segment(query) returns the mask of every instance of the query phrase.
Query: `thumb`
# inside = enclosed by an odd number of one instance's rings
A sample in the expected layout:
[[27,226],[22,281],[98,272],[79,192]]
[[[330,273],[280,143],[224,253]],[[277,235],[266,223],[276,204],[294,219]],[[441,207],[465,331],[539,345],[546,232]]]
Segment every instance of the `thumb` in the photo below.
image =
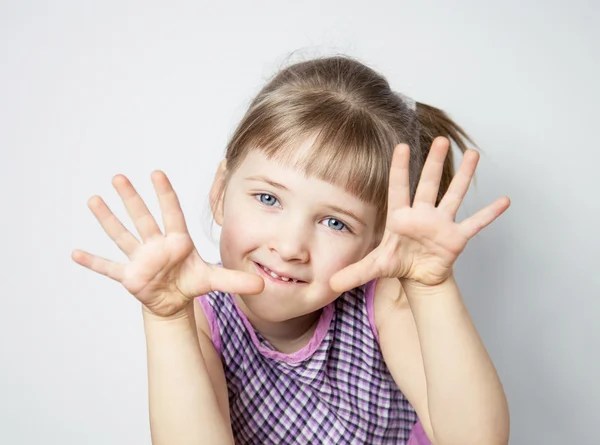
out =
[[376,262],[376,255],[373,251],[361,260],[344,268],[333,275],[329,281],[330,287],[336,292],[342,293],[368,282],[381,275]]
[[210,288],[214,291],[216,290],[229,293],[256,294],[260,293],[264,288],[264,281],[260,276],[245,272],[229,269],[216,265],[210,265]]

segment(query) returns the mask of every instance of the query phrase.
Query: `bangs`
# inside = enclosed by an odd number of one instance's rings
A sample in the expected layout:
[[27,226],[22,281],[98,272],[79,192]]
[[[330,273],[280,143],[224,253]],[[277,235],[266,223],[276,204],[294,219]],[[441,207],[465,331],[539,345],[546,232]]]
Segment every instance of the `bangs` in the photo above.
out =
[[308,94],[304,92],[294,100],[287,94],[284,100],[265,100],[251,109],[243,122],[245,128],[239,128],[238,135],[230,144],[229,151],[235,154],[234,159],[244,158],[249,150],[255,149],[265,153],[267,157],[302,172],[307,176],[314,177],[343,188],[350,193],[365,202],[375,204],[380,211],[385,211],[390,163],[395,141],[390,137],[384,137],[391,133],[390,129],[382,127],[381,122],[347,99],[333,94]]

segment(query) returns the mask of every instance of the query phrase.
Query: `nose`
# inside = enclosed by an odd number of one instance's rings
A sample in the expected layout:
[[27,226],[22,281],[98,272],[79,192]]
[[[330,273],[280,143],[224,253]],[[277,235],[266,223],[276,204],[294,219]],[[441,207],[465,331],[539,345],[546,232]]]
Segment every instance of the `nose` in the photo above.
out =
[[298,221],[294,222],[288,220],[279,225],[275,230],[271,239],[270,250],[276,252],[283,261],[306,263],[310,258],[310,251],[309,247],[310,239],[310,229],[306,226],[308,225]]

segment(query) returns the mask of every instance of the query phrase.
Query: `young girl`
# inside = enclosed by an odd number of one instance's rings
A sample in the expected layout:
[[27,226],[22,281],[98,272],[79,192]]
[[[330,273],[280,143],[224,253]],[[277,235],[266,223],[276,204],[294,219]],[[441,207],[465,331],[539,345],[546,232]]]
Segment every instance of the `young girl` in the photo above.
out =
[[[162,171],[151,174],[162,212],[164,234],[129,181],[120,174],[112,180],[142,240],[129,233],[99,197],[91,198],[88,205],[106,232],[131,261],[123,265],[77,250],[71,255],[78,264],[118,281],[141,302],[147,343],[151,434],[155,444],[508,444],[509,418],[505,395],[494,367],[461,299],[453,274],[453,265],[471,237],[508,209],[509,199],[501,198],[460,223],[454,221],[475,170],[479,154],[465,146],[466,134],[440,110],[393,92],[383,77],[352,58],[330,57],[299,63],[282,70],[259,92],[232,137],[213,183],[210,198],[214,219],[221,227],[220,250],[222,265],[205,264],[193,245],[175,192]],[[454,176],[449,138],[455,141],[465,155]]]

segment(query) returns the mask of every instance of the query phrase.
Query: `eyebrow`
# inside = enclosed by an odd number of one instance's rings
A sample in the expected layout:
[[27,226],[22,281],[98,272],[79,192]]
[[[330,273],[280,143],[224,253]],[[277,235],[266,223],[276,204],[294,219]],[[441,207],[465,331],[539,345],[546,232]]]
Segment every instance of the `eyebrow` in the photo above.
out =
[[271,180],[264,176],[258,175],[256,176],[251,176],[244,179],[252,181],[258,181],[267,183],[276,188],[282,189],[288,191],[290,190],[285,186],[284,185],[277,182]]
[[[367,225],[364,221],[353,212],[334,205],[327,205],[326,207],[331,210],[338,213],[345,215],[355,220],[363,226]],[[251,176],[244,179],[251,181],[258,181],[267,183],[276,188],[282,189],[288,191],[290,190],[285,186],[264,176],[259,175],[255,176]]]

